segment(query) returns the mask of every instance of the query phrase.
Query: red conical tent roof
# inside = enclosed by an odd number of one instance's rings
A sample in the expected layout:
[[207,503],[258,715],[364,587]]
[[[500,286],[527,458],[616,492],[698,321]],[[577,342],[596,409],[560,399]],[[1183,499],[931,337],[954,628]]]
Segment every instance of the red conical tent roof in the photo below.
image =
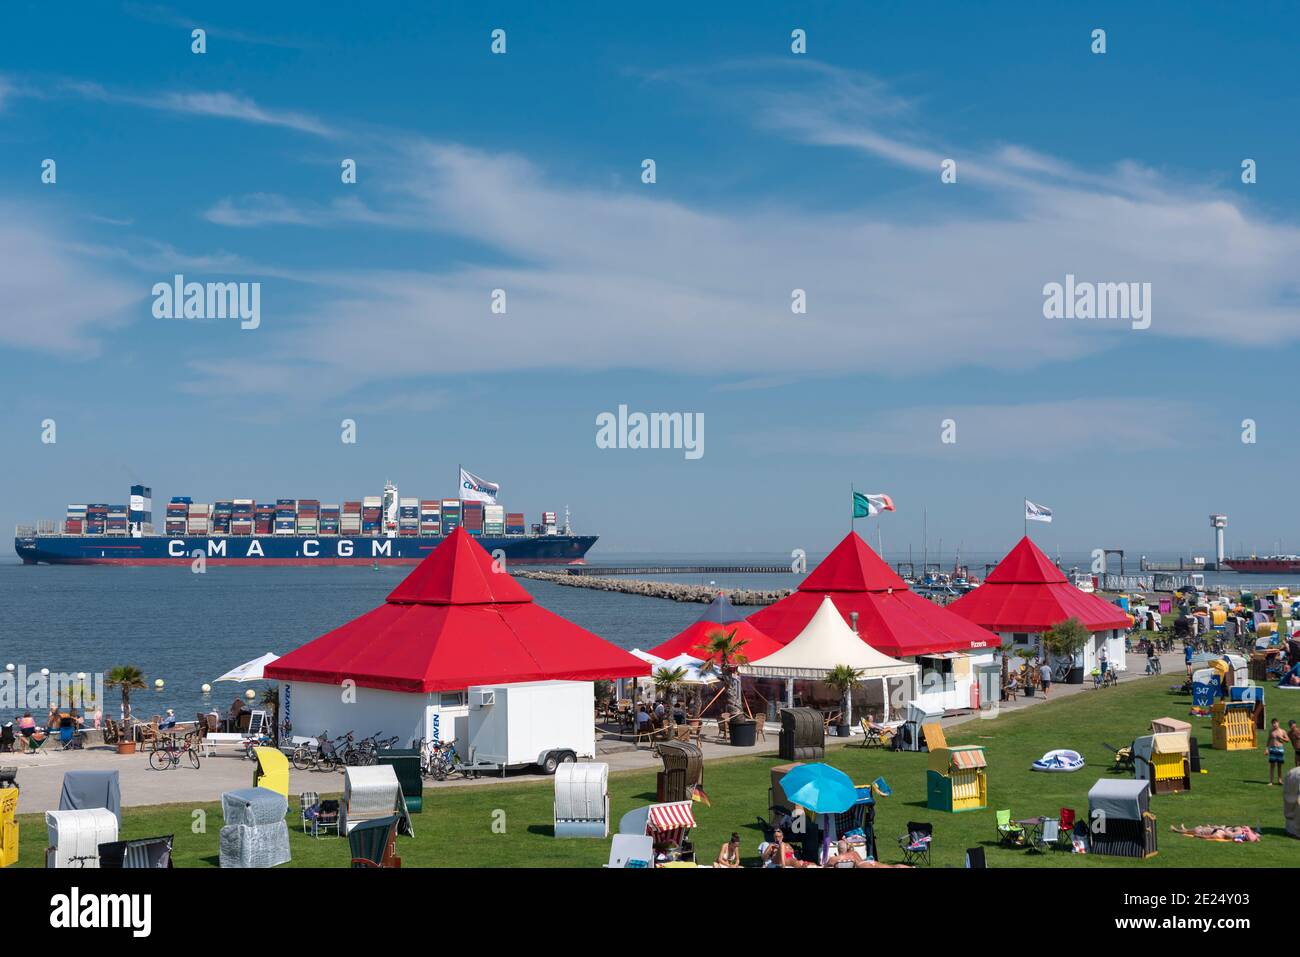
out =
[[503,571],[496,571],[491,556],[470,536],[459,528],[418,565],[393,591],[383,605],[286,654],[265,668],[265,676],[273,680],[339,684],[348,679],[363,687],[418,693],[459,690],[475,685],[548,680],[593,680],[648,675],[650,666],[594,634],[535,604],[530,594]]
[[765,635],[750,623],[744,620],[722,624],[708,619],[702,619],[693,623],[677,635],[650,650],[651,654],[666,660],[685,653],[702,660],[707,660],[713,656],[706,653],[702,646],[706,645],[712,635],[720,631],[726,633],[735,632],[733,642],[746,641],[740,652],[750,662],[754,662],[780,649],[782,644]]
[[913,657],[919,655],[1000,647],[998,636],[915,594],[856,533],[850,533],[804,581],[795,593],[751,615],[747,620],[767,636],[784,645],[797,636],[814,616],[824,596],[829,596],[847,623],[851,624],[856,611],[859,635],[872,647],[892,657]]
[[532,601],[531,595],[509,575],[499,570],[491,556],[462,527],[458,527],[388,595],[387,602],[442,605],[451,604],[477,604]]
[[1043,551],[1035,545],[1029,537],[1025,535],[1011,550],[985,579],[985,583],[998,584],[1023,584],[1068,583],[1068,579]]
[[1131,627],[1128,616],[1119,608],[1070,584],[1066,577],[1027,536],[1020,540],[981,585],[948,606],[951,612],[991,630],[1004,633],[1040,633],[1071,617],[1077,618],[1091,633]]
[[798,590],[819,593],[865,591],[885,591],[889,589],[907,589],[907,585],[870,547],[857,533],[849,533],[801,583]]

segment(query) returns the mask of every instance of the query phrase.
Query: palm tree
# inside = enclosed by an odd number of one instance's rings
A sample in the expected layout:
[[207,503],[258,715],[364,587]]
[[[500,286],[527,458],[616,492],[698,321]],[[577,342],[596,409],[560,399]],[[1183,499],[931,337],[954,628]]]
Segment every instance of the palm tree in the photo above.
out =
[[143,672],[134,665],[115,666],[108,675],[105,684],[110,687],[120,687],[122,699],[122,721],[127,721],[131,718],[130,695],[131,690],[145,690],[147,686]]
[[845,664],[839,664],[829,670],[822,680],[836,690],[841,696],[843,707],[843,716],[840,725],[851,727],[852,719],[852,691],[859,683],[863,675],[862,671]]
[[676,689],[688,675],[685,667],[659,667],[651,674],[657,695],[668,701]]
[[749,639],[735,640],[736,628],[728,632],[720,629],[707,634],[705,642],[697,648],[704,653],[705,663],[701,669],[701,673],[718,673],[724,682],[726,694],[726,711],[732,714],[740,713],[742,696],[738,671],[739,666],[748,663],[748,657],[742,652]]

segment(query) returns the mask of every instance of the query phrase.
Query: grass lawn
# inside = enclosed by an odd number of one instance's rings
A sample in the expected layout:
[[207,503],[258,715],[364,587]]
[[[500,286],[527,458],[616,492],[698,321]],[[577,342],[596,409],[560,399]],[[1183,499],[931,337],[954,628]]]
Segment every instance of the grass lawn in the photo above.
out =
[[[876,827],[882,860],[900,862],[895,840],[910,819],[934,822],[933,864],[962,866],[964,848],[984,845],[989,867],[1141,867],[1300,866],[1300,841],[1284,834],[1281,787],[1268,787],[1265,750],[1222,752],[1211,749],[1209,719],[1191,718],[1208,774],[1194,775],[1191,793],[1153,796],[1151,807],[1158,820],[1160,854],[1149,861],[1057,853],[1034,854],[997,846],[993,809],[1010,808],[1015,818],[1055,814],[1064,805],[1086,815],[1088,790],[1099,777],[1110,776],[1111,755],[1100,743],[1125,744],[1148,731],[1152,717],[1186,717],[1190,698],[1168,693],[1179,675],[1128,679],[1119,688],[1085,692],[986,721],[976,720],[948,732],[949,743],[978,743],[988,748],[990,809],[951,815],[925,807],[926,755],[850,747],[830,749],[828,761],[862,784],[883,774],[895,793],[877,804]],[[609,841],[552,838],[552,784],[535,782],[426,790],[424,812],[413,817],[417,837],[399,839],[399,852],[406,867],[600,866],[607,860]],[[708,762],[704,782],[713,806],[696,805],[696,843],[702,857],[710,859],[733,830],[740,831],[747,863],[755,863],[760,835],[755,818],[767,814],[768,769],[780,760],[752,757]],[[207,813],[207,833],[191,833],[192,805],[124,809],[123,838],[175,833],[175,863],[177,867],[216,866],[220,804],[198,805]],[[296,828],[296,796],[289,811],[293,866],[339,867],[350,861],[346,841],[332,837],[314,840]],[[610,785],[613,827],[624,812],[654,800],[654,771],[611,774]],[[1169,833],[1170,824],[1247,824],[1261,828],[1262,842],[1252,845],[1211,843]],[[1083,753],[1090,766],[1073,774],[1033,773],[1029,764],[1049,749],[1071,747]],[[23,815],[20,866],[41,866],[45,835],[43,815]],[[1296,714],[1269,712],[1269,717],[1300,718],[1300,696],[1270,691],[1267,704],[1292,706]]]

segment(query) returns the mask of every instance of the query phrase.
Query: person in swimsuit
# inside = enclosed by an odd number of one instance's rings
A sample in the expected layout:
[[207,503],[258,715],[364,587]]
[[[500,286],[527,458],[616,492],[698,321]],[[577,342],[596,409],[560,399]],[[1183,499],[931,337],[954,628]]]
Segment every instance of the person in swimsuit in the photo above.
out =
[[729,841],[721,846],[718,857],[714,863],[714,867],[727,868],[741,868],[740,857],[740,838],[738,833],[733,832]]
[[1202,825],[1189,830],[1184,825],[1170,826],[1173,832],[1208,840],[1245,842],[1249,843],[1258,842],[1260,837],[1250,826],[1236,826]]
[[791,845],[784,841],[784,833],[780,828],[774,831],[773,841],[768,844],[762,853],[762,859],[765,867],[780,868],[794,868],[816,866],[812,864],[798,859]]
[[1284,766],[1286,745],[1290,742],[1287,733],[1282,730],[1279,719],[1274,718],[1271,723],[1268,740],[1269,787],[1276,783],[1281,785]]
[[1288,722],[1288,735],[1294,751],[1294,760],[1295,766],[1300,767],[1300,727],[1294,719]]
[[847,840],[842,838],[837,841],[836,853],[827,858],[824,866],[828,868],[847,867],[860,867],[863,861],[851,848]]

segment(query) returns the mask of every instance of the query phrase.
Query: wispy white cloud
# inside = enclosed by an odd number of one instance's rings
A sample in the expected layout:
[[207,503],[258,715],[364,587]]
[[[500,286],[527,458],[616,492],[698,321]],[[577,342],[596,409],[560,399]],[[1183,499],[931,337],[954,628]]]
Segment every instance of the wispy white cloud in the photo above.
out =
[[135,19],[185,30],[187,34],[197,26],[205,29],[209,38],[227,40],[237,43],[293,49],[302,49],[316,46],[311,41],[298,37],[271,36],[237,29],[213,25],[205,18],[188,17],[162,5],[127,2],[122,5],[123,11]]
[[318,227],[333,226],[346,223],[375,225],[398,228],[427,228],[428,224],[413,216],[403,214],[399,211],[377,211],[355,197],[335,199],[327,203],[310,203],[296,202],[277,194],[258,193],[235,198],[229,197],[220,200],[203,213],[203,217],[210,222],[224,226],[250,228],[278,225],[294,225]]
[[46,213],[10,204],[0,206],[0,289],[4,289],[4,308],[0,310],[0,339],[6,346],[64,355],[73,358],[89,358],[99,354],[98,334],[105,329],[125,324],[127,306],[144,298],[145,290],[134,286],[70,241],[69,230],[50,222]]
[[[795,454],[857,458],[886,455],[955,461],[1005,459],[1011,447],[1018,462],[1059,462],[1124,448],[1140,448],[1147,452],[1159,452],[1178,447],[1175,437],[1166,430],[1152,427],[1152,423],[1175,421],[1188,415],[1188,403],[1141,397],[1100,398],[1086,397],[1026,403],[926,405],[877,410],[859,426],[839,422],[822,428],[815,423],[793,428],[755,429],[737,436],[736,443],[756,454],[769,454],[774,447]],[[947,422],[955,423],[951,443],[942,442]]]
[[142,95],[111,89],[97,83],[81,81],[65,81],[57,88],[63,92],[93,101],[189,115],[214,117],[288,129],[317,136],[328,137],[336,135],[335,131],[312,114],[264,107],[249,97],[225,91],[205,91],[195,92],[171,91]]

